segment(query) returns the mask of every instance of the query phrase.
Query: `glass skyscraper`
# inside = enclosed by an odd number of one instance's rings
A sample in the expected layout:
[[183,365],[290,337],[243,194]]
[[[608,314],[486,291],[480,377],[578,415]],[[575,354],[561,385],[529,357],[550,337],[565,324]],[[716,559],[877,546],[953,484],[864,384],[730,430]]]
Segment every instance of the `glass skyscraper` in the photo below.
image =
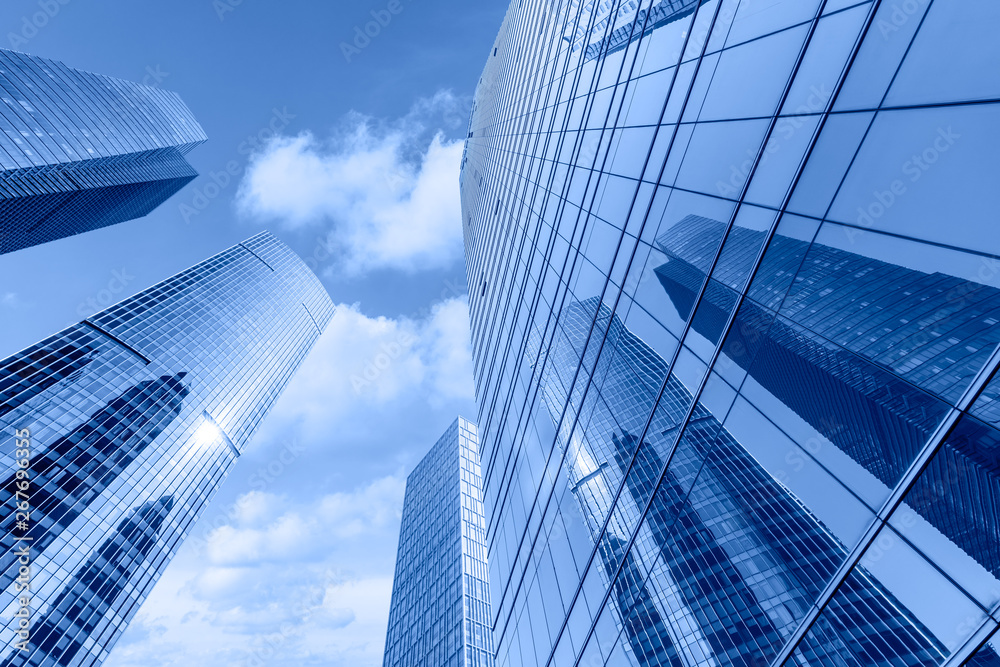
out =
[[1000,153],[1000,79],[984,74],[981,63],[1000,64],[1000,6],[982,1],[686,0],[526,0],[511,4],[477,89],[461,176],[496,664],[505,666],[738,666],[1000,665],[995,633],[1000,617],[1000,330],[1000,237],[995,232],[995,156]]
[[204,132],[177,94],[154,87],[73,69],[60,62],[0,49],[0,254],[111,225],[148,214],[198,175],[183,156],[206,139]]
[[284,388],[333,316],[333,304],[318,280],[291,250],[264,232],[0,362],[0,427],[4,434],[3,514],[0,518],[2,639],[1,665],[76,666],[101,664]]
[[383,667],[492,667],[494,663],[490,629],[490,611],[477,429],[476,425],[459,416],[407,478]]

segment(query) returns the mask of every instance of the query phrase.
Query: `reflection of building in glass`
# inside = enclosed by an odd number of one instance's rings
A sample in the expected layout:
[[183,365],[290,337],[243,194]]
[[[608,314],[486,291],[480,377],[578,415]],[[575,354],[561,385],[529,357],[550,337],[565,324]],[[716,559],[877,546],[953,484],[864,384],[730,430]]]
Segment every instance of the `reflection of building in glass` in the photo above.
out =
[[[888,487],[895,485],[940,421],[946,406],[918,385],[953,400],[996,347],[997,331],[990,325],[1000,320],[1000,290],[939,273],[929,274],[841,250],[777,235],[768,254],[772,272],[795,273],[795,281],[782,304],[768,289],[768,280],[754,282],[723,348],[727,356],[772,394]],[[668,261],[653,270],[682,317],[687,319],[706,276],[709,249],[717,247],[726,227],[720,222],[690,215],[657,240]],[[974,501],[960,492],[914,506],[979,562],[1000,576],[1000,539],[981,539],[979,531],[988,530],[1000,538],[1000,516],[995,506]],[[737,298],[736,290],[763,242],[764,233],[734,226],[725,245],[735,260],[713,273],[693,319],[693,329],[717,345]],[[915,490],[950,487],[971,488],[1000,472],[995,461],[962,457],[946,469],[932,466]],[[987,428],[971,440],[986,445],[992,438]],[[855,309],[865,313],[854,322],[843,322]],[[906,285],[903,295],[891,291],[892,285]]]
[[[30,431],[30,520],[26,526],[15,524],[15,478],[7,472],[2,491],[0,597],[2,615],[0,660],[25,660],[9,664],[95,666],[101,664],[128,623],[294,373],[333,315],[333,304],[316,277],[290,249],[263,232],[108,309],[0,363],[0,378],[16,377],[16,381],[0,385],[7,411],[0,416],[0,432],[11,434],[24,428]],[[14,655],[16,596],[11,545],[23,535],[31,539],[32,609],[36,610],[32,655]],[[96,590],[101,602],[82,608],[89,590]],[[13,469],[12,452],[5,450],[3,461]],[[108,540],[109,527],[117,525],[120,532]]]
[[967,667],[997,667],[1000,663],[1000,652],[995,644],[995,641],[990,641],[983,645],[970,660],[966,663]]
[[[971,68],[970,47],[999,56],[1000,4],[984,2],[919,4],[902,28],[886,35],[895,5],[884,3],[570,0],[557,8],[541,0],[513,2],[489,54],[474,100],[460,177],[491,587],[497,667],[591,665],[808,667],[888,665],[963,667],[1000,620],[1000,239],[986,223],[995,217],[996,199],[983,181],[995,173],[1000,83]],[[955,76],[926,77],[936,67]]]
[[69,68],[64,63],[0,49],[0,220],[0,254],[111,225],[146,215],[198,175],[183,156],[207,137],[175,92]]
[[[5,667],[69,665],[87,641],[96,635],[106,643],[112,643],[124,630],[124,626],[110,622],[112,614],[124,618],[133,615],[141,602],[137,597],[135,580],[144,578],[142,569],[156,544],[160,529],[173,506],[173,497],[165,496],[134,509],[122,520],[117,529],[74,576],[52,603],[48,613],[33,629],[28,651],[16,653],[3,663]],[[131,595],[121,596],[127,588],[133,591]]]
[[2,486],[5,492],[4,516],[0,520],[0,546],[5,550],[0,559],[0,588],[7,588],[17,576],[18,565],[14,550],[16,538],[28,537],[34,550],[43,551],[84,511],[91,500],[106,490],[179,414],[188,389],[181,383],[186,373],[142,382],[113,400],[83,423],[56,441],[32,462],[34,492],[30,494],[32,506],[30,528],[27,532],[15,530],[15,477],[12,473]]
[[90,362],[90,349],[84,346],[79,346],[70,338],[57,336],[12,357],[4,367],[4,374],[0,379],[0,418],[15,409],[36,395],[68,377],[85,366]]
[[[613,498],[594,498],[617,486],[605,470],[615,465],[637,509],[650,501],[646,516],[649,527],[613,585],[632,651],[639,666],[669,663],[689,664],[703,654],[734,664],[754,665],[771,659],[847,555],[847,549],[789,491],[769,475],[704,406],[696,405],[672,462],[657,490],[656,484],[664,464],[661,438],[638,445],[634,434],[616,431],[615,415],[626,413],[633,402],[652,402],[650,387],[627,382],[632,368],[644,367],[662,378],[667,364],[630,331],[595,299],[568,305],[560,345],[574,346],[573,352],[553,350],[554,360],[581,357],[589,325],[596,317],[609,332],[605,345],[614,351],[607,366],[598,368],[603,383],[593,392],[588,435],[574,441],[570,461],[597,465],[593,473],[568,467],[569,481],[584,517],[604,516]],[[895,647],[895,655],[906,664],[932,664],[944,655],[944,649],[896,599],[863,571],[843,584],[850,592],[848,608],[842,610],[852,625],[827,629],[813,647],[806,642],[799,648],[817,655],[838,654],[860,634],[870,643]],[[673,406],[658,425],[675,434],[692,402],[692,395],[676,378],[669,378],[660,405]],[[552,419],[570,399],[560,388],[575,368],[560,368],[558,363],[551,365],[541,383]],[[600,548],[606,572],[613,577],[628,537],[607,532]],[[638,561],[660,564],[660,582],[647,582]]]
[[699,0],[657,0],[649,8],[638,9],[640,2],[625,2],[622,6],[612,5],[614,15],[599,17],[586,32],[590,34],[606,34],[605,39],[587,44],[586,59],[591,60],[604,54],[613,53],[625,48],[643,36],[668,23],[678,20],[692,13]]
[[384,660],[384,667],[493,667],[492,646],[488,623],[490,615],[478,443],[475,425],[459,417],[416,467],[407,480]]

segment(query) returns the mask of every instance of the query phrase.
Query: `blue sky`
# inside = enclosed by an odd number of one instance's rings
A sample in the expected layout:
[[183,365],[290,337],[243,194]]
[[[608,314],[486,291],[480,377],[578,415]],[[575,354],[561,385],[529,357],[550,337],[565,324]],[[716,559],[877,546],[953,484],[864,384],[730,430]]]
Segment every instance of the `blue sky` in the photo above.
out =
[[[7,0],[0,9],[0,46],[64,61],[70,66],[177,90],[203,126],[210,140],[188,156],[202,176],[148,217],[0,257],[0,357],[5,356],[267,228],[310,262],[340,307],[332,324],[110,658],[109,667],[159,667],[210,663],[229,665],[379,665],[381,660],[405,476],[459,412],[474,419],[457,177],[472,93],[508,3],[498,0],[313,1],[203,0],[139,3],[120,0]],[[377,36],[344,54],[374,11],[384,24]],[[386,369],[372,366],[381,353],[392,358]]]

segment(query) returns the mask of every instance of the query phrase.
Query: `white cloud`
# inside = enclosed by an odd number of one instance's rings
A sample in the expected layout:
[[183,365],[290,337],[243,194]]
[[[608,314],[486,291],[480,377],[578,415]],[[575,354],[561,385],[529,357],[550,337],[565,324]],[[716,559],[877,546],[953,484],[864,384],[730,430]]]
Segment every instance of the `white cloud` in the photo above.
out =
[[277,137],[252,159],[237,194],[237,204],[243,215],[275,222],[287,229],[323,228],[330,251],[340,260],[337,264],[349,276],[377,269],[417,270],[450,267],[462,257],[462,233],[458,179],[464,142],[446,139],[444,131],[427,131],[431,117],[440,125],[454,125],[455,111],[463,102],[446,92],[419,102],[406,117],[388,125],[354,113],[348,117],[344,127],[327,140],[308,133]]
[[462,298],[447,300],[435,308],[429,328],[432,333],[425,358],[432,369],[433,383],[436,391],[432,399],[466,398],[471,401],[474,397],[468,299]]
[[[381,530],[396,525],[403,497],[404,479],[387,476],[359,490],[329,494],[317,502],[300,509],[285,509],[293,506],[286,497],[253,491],[240,498],[236,504],[241,510],[234,522],[217,529],[210,534],[206,547],[209,563],[225,567],[254,566],[264,562],[290,563],[326,553],[342,540],[356,538],[373,529]],[[277,517],[262,525],[260,519],[266,513]]]
[[265,427],[276,441],[291,429],[290,424],[300,424],[305,439],[322,439],[339,427],[368,426],[361,415],[376,412],[392,402],[420,396],[436,407],[449,402],[474,400],[467,297],[462,296],[438,303],[424,319],[369,317],[363,314],[358,305],[338,305],[335,316],[305,363],[279,400]]
[[0,293],[0,307],[17,308],[20,304],[20,300],[17,294],[12,292],[7,292],[3,293]]
[[[274,665],[380,665],[391,594],[392,571],[383,571],[394,557],[404,486],[402,478],[388,477],[348,492],[330,494],[316,501],[298,504],[286,497],[251,492],[255,497],[239,504],[244,508],[262,504],[286,510],[263,524],[253,512],[213,532],[206,554],[183,553],[150,597],[108,662],[109,667],[171,667],[192,664]],[[361,567],[355,572],[345,572],[332,564],[351,562]]]

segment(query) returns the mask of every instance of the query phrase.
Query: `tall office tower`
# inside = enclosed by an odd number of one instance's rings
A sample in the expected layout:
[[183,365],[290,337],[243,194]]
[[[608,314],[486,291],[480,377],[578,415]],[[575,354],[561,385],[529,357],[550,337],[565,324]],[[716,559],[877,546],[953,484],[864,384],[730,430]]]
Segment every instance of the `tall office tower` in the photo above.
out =
[[3,403],[0,426],[8,445],[0,458],[5,468],[0,521],[0,607],[2,614],[0,664],[78,667],[101,664],[282,391],[333,315],[333,304],[320,283],[297,256],[267,233],[261,233],[0,363]]
[[979,75],[970,62],[1000,62],[1000,7],[994,3],[789,0],[761,4],[750,0],[528,0],[511,4],[477,89],[461,176],[491,591],[496,665],[726,666],[1000,665],[992,636],[1000,621],[1000,375],[1000,241],[991,229],[1000,135],[1000,80]]
[[60,62],[0,49],[0,162],[0,254],[111,225],[148,214],[197,175],[184,156],[207,137],[178,95],[162,89],[69,68]]
[[493,667],[493,650],[489,627],[490,616],[478,441],[476,425],[459,416],[407,478],[383,667]]

